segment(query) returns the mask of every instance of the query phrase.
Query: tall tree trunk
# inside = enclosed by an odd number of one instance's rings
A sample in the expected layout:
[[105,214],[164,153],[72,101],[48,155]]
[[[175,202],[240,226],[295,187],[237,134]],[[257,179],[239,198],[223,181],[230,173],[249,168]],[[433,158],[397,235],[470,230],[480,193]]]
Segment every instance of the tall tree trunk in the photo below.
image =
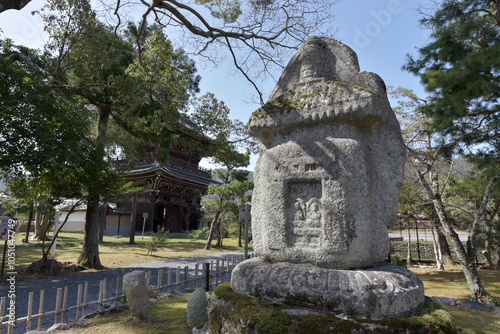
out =
[[35,219],[35,230],[34,234],[33,239],[43,241],[47,240],[46,231],[47,233],[48,225],[48,215],[41,214],[40,212],[36,212]]
[[[470,245],[472,250],[470,255],[474,260],[476,257],[476,241],[478,230],[487,206],[491,190],[493,186],[500,177],[500,175],[495,175],[497,176],[492,177],[487,186],[480,205],[479,205],[475,212],[473,224],[471,229],[471,233],[470,238],[471,243]],[[491,253],[488,252],[488,249],[486,249],[486,255],[485,257],[489,256],[491,257]],[[488,264],[491,269],[492,267],[491,258]],[[496,206],[496,210],[498,210],[498,206]]]
[[457,233],[453,229],[447,218],[440,194],[437,174],[433,173],[428,169],[431,185],[426,181],[422,173],[417,170],[417,175],[422,186],[425,190],[432,201],[435,210],[438,216],[440,222],[448,239],[451,243],[458,261],[462,268],[471,294],[471,299],[481,302],[491,304],[496,304],[498,303],[484,288],[476,268],[469,260]]
[[443,265],[453,265],[454,262],[451,255],[451,251],[447,240],[443,232],[443,229],[438,218],[435,219],[435,221],[433,217],[433,224],[436,225],[436,232],[439,246],[441,250]]
[[87,206],[83,245],[82,250],[78,259],[78,263],[89,268],[95,268],[101,266],[98,247],[99,227],[100,218],[99,215],[99,196],[94,195],[92,196],[87,196]]
[[493,264],[491,255],[492,253],[492,234],[493,232],[491,226],[487,226],[486,240],[485,243],[485,249],[482,253],[482,254],[485,258],[486,262],[486,267],[489,269],[493,269]]
[[220,210],[215,213],[214,219],[212,220],[209,233],[205,247],[205,250],[209,250],[211,248],[211,244],[213,239],[213,234],[216,229],[216,226],[219,219],[220,214]]
[[31,208],[28,215],[27,229],[25,238],[23,242],[26,243],[30,242],[29,241],[29,235],[31,227],[33,216],[33,209]]
[[431,231],[433,238],[433,245],[436,261],[436,265],[438,270],[442,270],[446,269],[444,267],[443,260],[442,251],[441,247],[439,243],[436,239],[436,235],[434,226],[431,225]]
[[222,221],[219,221],[217,231],[218,229],[218,235],[217,239],[216,248],[217,248],[221,249],[223,246],[223,235],[224,225]]
[[108,109],[101,109],[99,112],[98,126],[96,140],[96,145],[92,154],[92,163],[95,165],[93,171],[95,175],[95,180],[89,184],[87,199],[87,208],[85,222],[83,246],[77,262],[89,268],[102,267],[99,256],[98,244],[100,223],[99,204],[102,186],[99,181],[101,173],[105,172],[105,140],[111,111]]

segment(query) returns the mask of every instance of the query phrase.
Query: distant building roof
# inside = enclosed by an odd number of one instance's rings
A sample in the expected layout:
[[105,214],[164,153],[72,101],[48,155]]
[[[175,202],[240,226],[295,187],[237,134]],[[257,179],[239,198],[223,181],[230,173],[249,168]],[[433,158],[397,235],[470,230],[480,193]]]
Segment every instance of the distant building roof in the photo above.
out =
[[166,165],[160,166],[156,164],[139,166],[126,173],[126,178],[131,179],[152,177],[160,174],[163,178],[177,181],[178,182],[194,183],[203,186],[207,186],[211,184],[220,184],[220,182],[214,180],[209,177],[208,178],[208,174],[196,173],[191,169],[187,168],[184,170]]

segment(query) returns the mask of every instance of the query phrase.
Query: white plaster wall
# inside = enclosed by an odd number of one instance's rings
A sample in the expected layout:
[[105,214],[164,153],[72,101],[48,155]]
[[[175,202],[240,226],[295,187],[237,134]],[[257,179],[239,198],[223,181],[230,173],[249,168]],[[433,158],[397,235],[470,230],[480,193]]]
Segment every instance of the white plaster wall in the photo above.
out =
[[[106,218],[106,228],[105,235],[115,235],[120,234],[128,237],[130,229],[130,215],[121,215],[120,222],[120,228],[118,232],[118,225],[119,215],[115,214],[108,214]],[[86,211],[77,211],[72,213],[69,217],[67,222],[61,229],[61,231],[68,232],[77,232],[84,233],[85,219]],[[61,225],[64,221],[68,212],[69,211],[61,211],[59,219]]]

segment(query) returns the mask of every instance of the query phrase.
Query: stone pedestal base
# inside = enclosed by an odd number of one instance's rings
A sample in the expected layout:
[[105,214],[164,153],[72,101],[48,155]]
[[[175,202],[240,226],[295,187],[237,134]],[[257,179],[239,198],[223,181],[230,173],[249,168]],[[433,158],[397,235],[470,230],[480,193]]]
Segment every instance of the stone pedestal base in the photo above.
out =
[[258,334],[283,334],[287,333],[304,334],[355,333],[359,334],[370,333],[398,334],[403,333],[413,334],[448,333],[453,334],[458,332],[451,316],[436,303],[431,301],[416,315],[404,318],[388,318],[379,320],[363,319],[358,319],[354,317],[348,317],[327,312],[283,305],[266,302],[255,298],[233,292],[228,282],[224,283],[214,290],[208,303],[208,321],[203,333]]
[[296,306],[342,314],[351,317],[376,319],[405,317],[413,314],[422,308],[425,302],[424,287],[420,279],[410,271],[402,267],[388,264],[384,264],[374,268],[349,270],[324,269],[312,266],[283,263],[266,263],[262,259],[256,258],[241,263],[235,268],[232,274],[231,286],[234,292],[285,305]]

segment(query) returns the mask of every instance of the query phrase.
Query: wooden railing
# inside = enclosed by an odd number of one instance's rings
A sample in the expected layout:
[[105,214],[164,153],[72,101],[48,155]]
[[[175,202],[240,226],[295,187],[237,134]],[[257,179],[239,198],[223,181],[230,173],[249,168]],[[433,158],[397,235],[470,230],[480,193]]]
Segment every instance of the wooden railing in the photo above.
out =
[[[0,322],[0,331],[7,326],[7,333],[12,334],[17,324],[26,323],[26,333],[33,329],[41,331],[43,318],[54,317],[54,324],[66,322],[67,318],[67,312],[76,311],[74,319],[78,320],[85,315],[88,307],[97,304],[97,311],[102,311],[105,303],[123,299],[123,277],[117,277],[113,296],[107,296],[107,279],[100,280],[98,299],[93,301],[88,301],[89,286],[88,282],[78,285],[77,297],[74,305],[68,307],[68,286],[58,288],[55,297],[55,309],[50,311],[44,311],[44,302],[46,298],[44,289],[40,290],[38,312],[33,315],[33,292],[28,293],[28,307],[26,316],[15,319],[11,322],[7,321]],[[167,294],[176,291],[182,292],[188,289],[189,283],[193,282],[193,289],[201,287],[209,291],[220,284],[230,280],[232,269],[244,259],[243,255],[204,263],[197,263],[191,275],[189,266],[173,268],[158,269],[156,282],[152,282],[152,271],[146,271],[148,291],[160,293],[166,290]],[[10,301],[6,297],[2,297],[0,303],[0,319],[6,319],[5,312]],[[251,253],[250,257],[255,256]]]

